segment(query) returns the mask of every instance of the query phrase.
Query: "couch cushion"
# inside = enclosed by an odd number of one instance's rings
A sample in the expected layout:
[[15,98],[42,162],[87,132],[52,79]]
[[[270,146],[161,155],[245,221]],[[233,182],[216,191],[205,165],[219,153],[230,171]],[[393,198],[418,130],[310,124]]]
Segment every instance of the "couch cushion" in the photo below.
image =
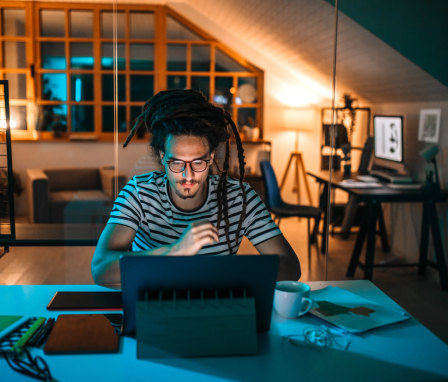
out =
[[82,190],[78,191],[60,191],[50,193],[49,203],[50,207],[50,217],[52,223],[103,223],[107,222],[112,205],[112,201],[101,191],[97,190]]
[[46,169],[44,171],[48,178],[50,192],[54,191],[73,190],[88,190],[92,189],[101,190],[101,184],[99,170],[95,168],[80,168],[78,169]]

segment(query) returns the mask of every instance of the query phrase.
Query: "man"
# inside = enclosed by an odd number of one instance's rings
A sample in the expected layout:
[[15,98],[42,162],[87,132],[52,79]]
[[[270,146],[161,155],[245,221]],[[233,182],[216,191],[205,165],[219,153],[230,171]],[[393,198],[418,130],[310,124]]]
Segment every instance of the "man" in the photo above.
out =
[[[280,256],[279,279],[297,280],[300,276],[300,264],[293,250],[276,225],[257,194],[242,181],[244,174],[244,154],[237,128],[228,113],[210,103],[197,91],[180,89],[160,92],[148,101],[123,146],[126,146],[135,133],[145,127],[151,135],[151,146],[164,167],[164,172],[156,171],[134,177],[122,190],[116,200],[109,220],[98,242],[91,264],[93,278],[97,284],[116,284],[120,282],[118,257],[129,253],[130,247],[135,254],[171,256],[175,255],[189,256],[198,255],[225,255],[236,254],[243,236],[247,237],[261,254],[276,254]],[[236,140],[241,178],[236,180],[227,177],[229,165],[229,143],[232,133]],[[220,143],[225,143],[226,151],[221,170],[215,159],[216,149]],[[214,163],[218,169],[219,175],[210,175],[210,168]]]

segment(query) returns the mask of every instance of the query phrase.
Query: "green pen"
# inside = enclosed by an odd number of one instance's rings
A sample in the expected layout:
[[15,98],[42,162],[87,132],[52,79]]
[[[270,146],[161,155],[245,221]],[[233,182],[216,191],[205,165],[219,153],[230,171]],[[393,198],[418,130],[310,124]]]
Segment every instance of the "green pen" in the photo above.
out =
[[38,317],[30,327],[15,344],[11,347],[11,351],[21,352],[23,348],[26,344],[28,341],[44,322],[45,322],[46,318],[44,317]]

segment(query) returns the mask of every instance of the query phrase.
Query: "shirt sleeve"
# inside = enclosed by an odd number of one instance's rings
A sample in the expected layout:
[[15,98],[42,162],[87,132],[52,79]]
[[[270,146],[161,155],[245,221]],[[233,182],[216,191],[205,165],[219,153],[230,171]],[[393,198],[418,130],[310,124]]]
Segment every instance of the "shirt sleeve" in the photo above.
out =
[[251,242],[254,246],[281,234],[282,234],[279,228],[272,218],[270,213],[261,199],[258,195],[249,185],[245,184],[246,190],[246,199],[247,203],[246,210],[246,216],[243,224],[244,234]]
[[108,223],[125,225],[137,231],[140,225],[143,216],[142,205],[139,196],[138,185],[133,177],[120,192],[113,206]]

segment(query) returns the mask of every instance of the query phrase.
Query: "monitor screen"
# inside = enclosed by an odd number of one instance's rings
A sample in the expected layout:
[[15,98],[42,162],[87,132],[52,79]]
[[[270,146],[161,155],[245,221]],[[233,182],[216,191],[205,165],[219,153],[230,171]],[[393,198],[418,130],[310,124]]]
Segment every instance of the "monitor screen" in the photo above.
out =
[[403,116],[386,116],[376,115],[373,117],[374,131],[374,158],[382,160],[391,161],[397,163],[402,163],[404,158],[403,157]]

